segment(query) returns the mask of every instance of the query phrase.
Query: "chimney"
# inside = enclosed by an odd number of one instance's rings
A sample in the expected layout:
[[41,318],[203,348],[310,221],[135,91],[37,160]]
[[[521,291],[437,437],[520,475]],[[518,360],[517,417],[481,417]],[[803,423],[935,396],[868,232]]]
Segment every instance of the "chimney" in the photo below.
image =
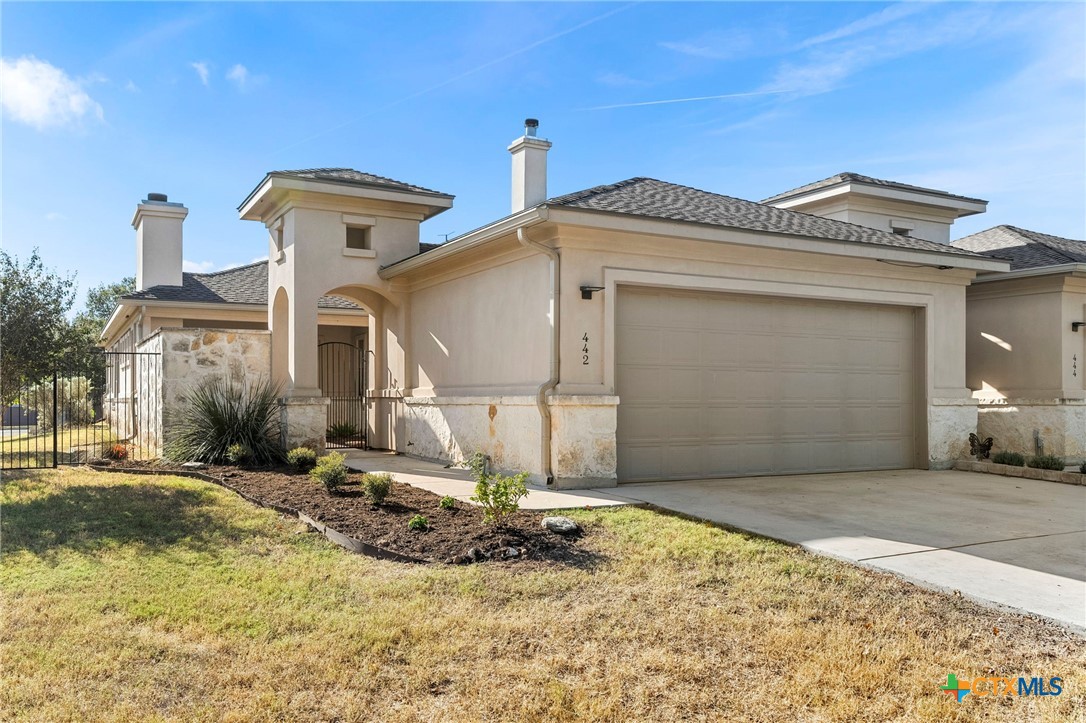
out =
[[512,156],[512,212],[515,213],[542,203],[547,197],[547,153],[551,146],[551,142],[537,137],[538,120],[530,118],[525,120],[525,131],[523,136],[515,140],[508,148]]
[[159,285],[182,286],[182,224],[189,211],[183,204],[168,201],[166,194],[148,193],[147,198],[138,205],[131,224],[136,231],[136,290],[140,291]]

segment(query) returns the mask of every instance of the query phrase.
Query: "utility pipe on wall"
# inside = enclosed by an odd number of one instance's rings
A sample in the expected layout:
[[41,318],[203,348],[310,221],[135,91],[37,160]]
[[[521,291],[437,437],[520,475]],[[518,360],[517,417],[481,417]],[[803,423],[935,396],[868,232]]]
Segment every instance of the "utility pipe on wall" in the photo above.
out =
[[550,286],[552,324],[550,346],[551,354],[549,379],[539,386],[537,393],[537,405],[541,418],[541,444],[543,468],[547,484],[551,485],[554,481],[551,459],[551,414],[546,398],[548,393],[558,385],[560,374],[560,253],[555,249],[530,239],[523,227],[517,229],[517,240],[527,248],[535,250],[550,257],[550,269],[551,273]]

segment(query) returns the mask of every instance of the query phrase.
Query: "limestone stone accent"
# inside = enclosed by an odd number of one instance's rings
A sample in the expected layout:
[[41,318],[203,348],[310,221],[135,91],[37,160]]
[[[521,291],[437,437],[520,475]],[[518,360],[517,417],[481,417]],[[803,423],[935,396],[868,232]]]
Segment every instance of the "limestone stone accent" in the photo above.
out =
[[932,399],[928,407],[928,464],[931,469],[950,469],[958,459],[969,457],[969,445],[968,436],[977,429],[977,409],[975,400],[951,398],[952,399]]
[[270,333],[266,331],[242,331],[211,329],[161,329],[157,335],[161,351],[161,433],[159,439],[159,452],[170,440],[181,411],[187,404],[187,395],[200,384],[213,377],[221,377],[235,382],[251,384],[270,376]]
[[324,397],[288,397],[280,400],[280,422],[283,448],[288,450],[301,446],[311,447],[321,453],[325,448],[325,443],[328,407],[330,400]]
[[403,412],[404,436],[398,451],[424,459],[460,463],[477,451],[490,456],[492,468],[502,472],[530,471],[533,484],[543,482],[540,466],[541,423],[535,397],[531,396],[409,397],[404,399]]
[[[156,334],[137,345],[136,353],[131,362],[123,356],[118,356],[112,365],[123,376],[132,375],[132,388],[135,393],[136,416],[134,420],[122,413],[111,419],[113,430],[121,438],[131,438],[133,430],[129,428],[135,426],[135,437],[144,455],[157,456],[161,452],[163,427],[163,408],[162,339],[160,334]],[[130,362],[134,368],[130,370],[123,370],[116,367]],[[107,408],[113,407],[113,411],[122,411],[107,402]]]
[[549,398],[552,428],[551,451],[555,489],[579,489],[617,485],[617,461],[616,440],[618,396],[560,395]]
[[1045,400],[1009,399],[1004,402],[980,405],[978,412],[978,435],[985,437],[990,436],[994,439],[993,451],[1016,451],[1028,456],[1038,453],[1035,441],[1035,430],[1044,444],[1044,453],[1060,456],[1069,462],[1078,463],[1086,459],[1086,400]]
[[1039,480],[1086,486],[1086,475],[1075,471],[1046,470],[1010,465],[997,464],[984,461],[958,460],[953,468],[960,471],[968,471]]

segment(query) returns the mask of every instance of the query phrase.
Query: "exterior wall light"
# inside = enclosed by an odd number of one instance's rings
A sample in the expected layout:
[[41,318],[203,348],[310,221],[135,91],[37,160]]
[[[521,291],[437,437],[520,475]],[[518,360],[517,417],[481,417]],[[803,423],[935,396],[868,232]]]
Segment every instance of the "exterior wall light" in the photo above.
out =
[[604,287],[591,286],[587,285],[580,286],[581,296],[582,300],[592,300],[594,292],[599,292],[604,290]]
[[[1078,332],[1080,327],[1086,326],[1086,322],[1077,321],[1079,322],[1072,322],[1071,326],[1073,332]],[[582,289],[583,291],[583,286]]]

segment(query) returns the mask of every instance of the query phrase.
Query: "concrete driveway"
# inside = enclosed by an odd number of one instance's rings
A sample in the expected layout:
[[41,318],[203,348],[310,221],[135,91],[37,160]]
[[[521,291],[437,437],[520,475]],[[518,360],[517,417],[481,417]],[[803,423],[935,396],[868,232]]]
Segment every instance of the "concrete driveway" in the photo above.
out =
[[901,575],[917,582],[1046,617],[1086,632],[1086,487],[968,472],[902,470],[897,471],[631,484],[600,491],[800,545],[810,550]]

